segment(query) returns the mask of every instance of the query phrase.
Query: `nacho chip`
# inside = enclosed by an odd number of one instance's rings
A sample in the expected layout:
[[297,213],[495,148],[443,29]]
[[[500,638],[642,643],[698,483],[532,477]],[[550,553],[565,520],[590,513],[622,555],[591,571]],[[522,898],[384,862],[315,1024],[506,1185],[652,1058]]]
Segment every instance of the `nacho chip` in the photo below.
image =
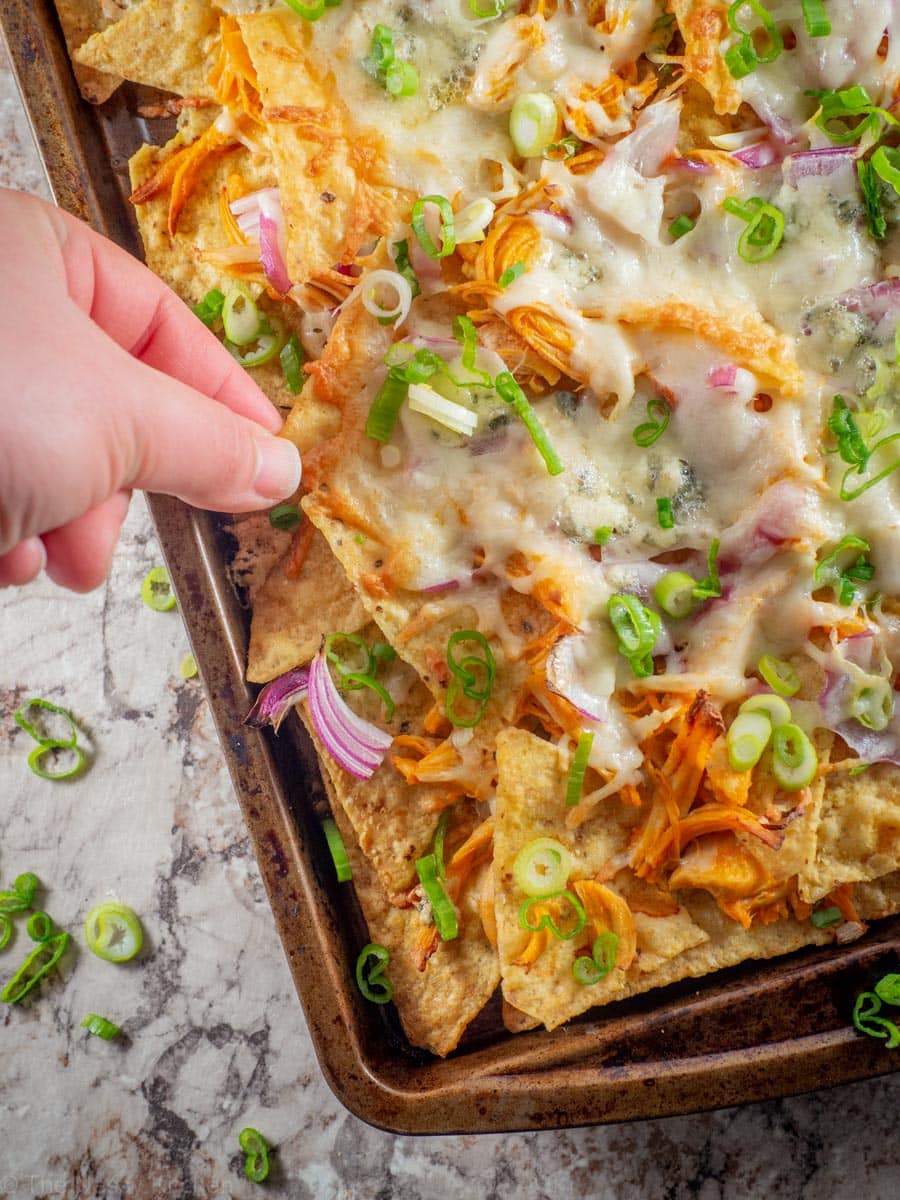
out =
[[130,0],[116,0],[113,4],[99,0],[55,0],[55,5],[72,62],[74,73],[82,96],[92,104],[101,104],[115,91],[122,81],[121,75],[85,66],[74,57],[77,50],[94,34],[104,30],[127,11],[132,6]]

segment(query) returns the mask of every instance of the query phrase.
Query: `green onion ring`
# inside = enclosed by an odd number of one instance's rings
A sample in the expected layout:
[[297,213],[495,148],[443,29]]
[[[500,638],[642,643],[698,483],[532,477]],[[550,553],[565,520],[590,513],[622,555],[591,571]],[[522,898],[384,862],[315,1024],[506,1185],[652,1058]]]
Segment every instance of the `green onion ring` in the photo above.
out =
[[653,397],[646,403],[647,422],[640,424],[633,430],[632,436],[634,443],[642,448],[647,448],[656,442],[662,435],[668,426],[671,414],[670,406],[660,397]]
[[593,731],[582,731],[579,737],[575,751],[572,758],[567,779],[566,796],[566,805],[571,806],[577,805],[581,800],[584,780],[595,735]]
[[435,926],[441,939],[446,942],[456,939],[459,931],[458,914],[455,906],[447,894],[443,884],[438,876],[436,856],[432,853],[416,860],[416,870],[424,893],[430,903]]
[[304,379],[302,368],[305,359],[305,355],[301,343],[295,334],[291,334],[279,353],[279,357],[287,389],[294,395],[299,394],[303,387]]
[[607,931],[598,936],[593,943],[591,956],[577,956],[572,967],[573,976],[579,984],[587,986],[595,984],[610,974],[615,967],[619,941],[619,936],[615,932]]
[[[47,740],[33,749],[26,760],[31,771],[40,778],[53,781],[63,781],[75,778],[83,771],[86,763],[86,757],[81,747]],[[41,764],[44,757],[52,754],[57,750],[62,750],[75,756],[74,764],[68,768],[60,771],[46,770]]]
[[54,933],[54,923],[46,912],[38,910],[30,914],[26,927],[27,934],[31,940],[40,943],[46,942]]
[[165,567],[155,566],[149,571],[142,582],[141,597],[144,603],[153,610],[161,612],[173,610],[176,605],[176,598],[171,586],[169,574]]
[[[558,940],[568,941],[578,936],[585,927],[587,920],[583,906],[575,894],[567,890],[563,890],[544,897],[528,897],[519,908],[519,923],[522,928],[530,932],[538,932],[547,928]],[[529,921],[529,910],[536,905],[546,904],[551,900],[565,899],[574,911],[575,923],[571,930],[563,933],[550,913],[543,913],[535,926]]]
[[444,855],[444,847],[446,835],[449,825],[450,812],[446,808],[441,814],[435,831],[433,849],[436,865],[436,873],[438,878],[442,880],[446,878]]
[[[433,259],[440,259],[451,255],[455,248],[455,233],[454,214],[450,203],[445,196],[431,195],[417,199],[412,208],[411,219],[412,230],[424,253]],[[428,204],[434,204],[439,211],[441,223],[441,246],[437,247],[426,226],[425,210]]]
[[105,961],[118,964],[130,961],[140,952],[143,942],[143,931],[138,916],[133,910],[117,902],[105,902],[96,906],[89,912],[84,925],[85,939],[90,950]]
[[39,944],[32,950],[13,977],[0,992],[0,1001],[7,1003],[20,1003],[60,960],[68,945],[70,938],[68,933],[62,932]]
[[[393,986],[385,972],[390,960],[389,951],[382,945],[375,943],[368,943],[360,952],[356,961],[355,974],[357,985],[364,998],[375,1004],[386,1004],[393,998]],[[369,959],[375,959],[375,963],[370,966]]]
[[900,1006],[900,973],[889,973],[882,977],[874,986],[875,993],[882,1002],[894,1006]]
[[321,822],[338,881],[345,882],[352,878],[352,871],[344,842],[336,823],[333,818],[328,818]]
[[835,906],[822,909],[813,912],[810,917],[811,924],[816,928],[820,929],[828,927],[838,923],[842,920],[842,914],[840,909]]
[[818,763],[816,751],[808,736],[795,724],[787,724],[774,731],[772,736],[773,764],[773,773],[777,782],[782,790],[793,792],[808,786],[816,774]]
[[13,924],[7,915],[0,913],[0,952],[6,947],[10,940],[13,930]]
[[796,669],[790,663],[767,654],[760,657],[757,667],[759,673],[763,679],[772,689],[777,694],[784,697],[790,697],[798,693],[802,685],[800,677]]
[[568,850],[555,838],[541,837],[532,840],[519,851],[513,863],[512,871],[515,881],[525,895],[532,898],[543,898],[558,894],[564,889],[572,868],[572,859]]
[[[31,698],[14,713],[15,722],[40,745],[47,745],[51,743],[58,747],[72,748],[76,746],[78,738],[78,729],[72,714],[66,709],[40,698]],[[29,708],[36,708],[58,714],[68,723],[70,730],[70,737],[66,739],[49,736],[38,731],[37,727],[28,720],[26,715]]]
[[[245,1155],[244,1172],[247,1179],[256,1183],[264,1182],[268,1177],[270,1169],[269,1153],[270,1149],[264,1137],[255,1129],[251,1127],[246,1127],[239,1134],[239,1145]],[[288,0],[293,4],[295,0]]]
[[269,522],[272,528],[282,531],[289,532],[297,528],[302,520],[302,515],[298,504],[285,503],[276,506],[269,512]]
[[863,992],[858,996],[854,1006],[852,1017],[854,1027],[860,1032],[874,1038],[886,1039],[886,1049],[893,1049],[900,1045],[900,1028],[888,1019],[878,1016],[882,1006],[880,998],[873,992]]
[[82,1020],[81,1027],[86,1029],[89,1035],[95,1036],[107,1041],[115,1040],[121,1033],[121,1028],[102,1016],[94,1013],[89,1013]]

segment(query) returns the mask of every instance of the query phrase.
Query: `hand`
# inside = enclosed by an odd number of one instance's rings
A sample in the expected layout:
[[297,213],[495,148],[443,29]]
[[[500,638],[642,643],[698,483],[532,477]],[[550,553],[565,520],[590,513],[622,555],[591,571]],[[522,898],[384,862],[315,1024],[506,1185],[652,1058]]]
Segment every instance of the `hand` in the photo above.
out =
[[5,310],[0,332],[0,587],[29,582],[44,568],[54,582],[77,591],[88,591],[104,580],[133,487],[167,493],[209,510],[244,511],[266,507],[296,491],[302,474],[298,453],[290,441],[273,436],[282,425],[277,411],[236,361],[179,299],[143,265],[75,219],[33,197],[0,189],[0,272]]

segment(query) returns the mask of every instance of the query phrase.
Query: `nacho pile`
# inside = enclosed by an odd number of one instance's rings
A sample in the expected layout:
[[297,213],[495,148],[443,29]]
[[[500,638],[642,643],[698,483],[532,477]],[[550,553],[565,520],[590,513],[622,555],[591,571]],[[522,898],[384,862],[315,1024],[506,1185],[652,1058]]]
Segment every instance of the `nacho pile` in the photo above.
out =
[[889,0],[811,5],[703,0],[437,0],[422,6],[390,0],[140,1],[80,46],[77,63],[168,91],[157,111],[179,115],[175,137],[134,156],[132,197],[150,264],[212,327],[280,407],[305,463],[302,495],[265,518],[237,518],[234,572],[253,606],[248,678],[264,686],[253,720],[279,723],[294,704],[314,736],[372,941],[387,950],[394,1000],[411,1041],[446,1055],[500,984],[509,1028],[554,1027],[591,1008],[682,979],[815,943],[848,942],[900,906],[900,716],[896,688],[900,657],[900,124],[900,17]]

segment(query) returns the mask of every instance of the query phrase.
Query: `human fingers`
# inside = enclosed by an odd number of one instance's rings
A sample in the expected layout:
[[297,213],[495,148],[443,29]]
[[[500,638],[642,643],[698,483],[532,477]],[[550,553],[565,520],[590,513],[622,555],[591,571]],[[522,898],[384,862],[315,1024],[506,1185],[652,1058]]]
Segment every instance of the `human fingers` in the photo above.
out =
[[30,582],[38,576],[44,568],[47,560],[46,552],[40,537],[32,536],[22,540],[6,554],[0,555],[0,588],[23,585]]
[[42,540],[46,550],[46,574],[58,585],[76,592],[87,592],[99,586],[106,578],[121,526],[126,516],[130,499],[130,492],[123,490],[115,493],[105,501],[61,527],[44,534]]

